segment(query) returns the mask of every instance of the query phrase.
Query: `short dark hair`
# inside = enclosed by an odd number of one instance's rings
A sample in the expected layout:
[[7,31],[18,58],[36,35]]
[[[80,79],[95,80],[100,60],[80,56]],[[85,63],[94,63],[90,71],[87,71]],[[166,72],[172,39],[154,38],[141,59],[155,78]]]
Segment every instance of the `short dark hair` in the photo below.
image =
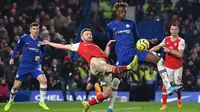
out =
[[82,35],[85,31],[90,31],[91,33],[91,29],[87,28],[83,28],[85,29],[82,29],[80,34]]
[[179,25],[177,24],[173,24],[170,26],[174,26],[179,28]]
[[32,26],[36,26],[40,27],[40,25],[36,22],[34,22],[30,24],[30,29]]
[[124,8],[128,7],[128,4],[125,2],[116,2],[114,6],[117,10],[119,7],[124,7]]

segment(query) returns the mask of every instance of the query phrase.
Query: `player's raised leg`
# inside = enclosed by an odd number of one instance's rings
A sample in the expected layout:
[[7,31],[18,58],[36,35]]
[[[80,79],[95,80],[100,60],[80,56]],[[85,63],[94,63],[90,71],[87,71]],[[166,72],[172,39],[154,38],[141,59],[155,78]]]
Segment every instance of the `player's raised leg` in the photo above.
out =
[[149,51],[146,57],[146,60],[145,61],[152,63],[157,65],[158,71],[162,79],[163,83],[166,88],[167,92],[168,95],[174,93],[174,92],[179,90],[183,88],[183,86],[172,87],[170,83],[170,82],[166,69],[164,65],[164,61],[163,59],[156,56],[152,53],[150,52]]
[[[111,98],[110,99],[110,103],[109,107],[106,112],[113,112],[114,103],[116,98],[118,87],[120,83],[120,82],[119,78],[118,80],[114,78],[112,83],[113,83],[112,89],[113,87],[113,92]],[[128,66],[129,70],[132,69],[137,69],[138,61],[138,57],[139,56],[135,55],[133,60],[132,61]]]
[[11,90],[10,94],[10,98],[7,104],[5,105],[4,110],[4,111],[8,111],[11,107],[13,102],[14,102],[14,97],[15,99],[16,94],[18,91],[18,90],[20,87],[22,83],[23,82],[19,80],[15,80],[14,83],[14,84]]
[[45,101],[45,98],[47,90],[47,80],[45,75],[43,74],[41,74],[37,76],[37,79],[40,83],[40,99],[39,106],[41,107],[45,110],[49,110],[49,109],[46,105],[44,101]]

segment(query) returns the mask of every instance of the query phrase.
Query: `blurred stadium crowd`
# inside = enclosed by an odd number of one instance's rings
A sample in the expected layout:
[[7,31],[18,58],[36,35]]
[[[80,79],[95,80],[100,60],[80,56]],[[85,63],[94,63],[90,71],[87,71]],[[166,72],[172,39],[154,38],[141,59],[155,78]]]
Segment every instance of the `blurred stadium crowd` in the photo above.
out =
[[[0,9],[0,76],[1,80],[0,89],[1,87],[0,97],[8,93],[8,88],[11,88],[14,80],[17,68],[19,64],[21,56],[19,52],[15,60],[15,65],[9,65],[8,63],[16,43],[22,35],[25,35],[29,33],[29,24],[34,21],[40,23],[40,36],[51,41],[59,43],[73,43],[78,35],[78,27],[84,19],[83,14],[86,0],[8,0],[1,0]],[[183,80],[185,91],[195,91],[200,90],[200,15],[200,0],[179,0],[175,3],[170,0],[146,0],[122,0],[129,3],[130,6],[136,6],[136,16],[142,14],[141,18],[136,17],[137,24],[142,24],[143,21],[152,20],[161,21],[164,27],[163,29],[164,35],[169,35],[169,25],[176,23],[180,25],[180,36],[186,40],[187,47],[184,54],[184,65]],[[60,90],[67,87],[61,87],[66,85],[66,83],[73,86],[74,90],[85,90],[85,87],[89,79],[89,69],[87,64],[83,59],[72,60],[69,51],[61,50],[46,46],[46,55],[43,59],[42,67],[48,79],[48,90]],[[121,76],[121,80],[123,80],[120,85],[119,90],[124,91],[134,91],[134,93],[147,90],[153,90],[149,97],[154,94],[155,84],[160,88],[161,82],[159,79],[155,66],[150,64],[140,64],[138,70],[130,71]],[[93,30],[95,41],[103,50],[107,41],[107,36],[105,27],[107,23],[114,19],[115,15],[115,9],[112,7],[116,0],[92,0],[91,5],[90,20],[87,25]],[[34,90],[39,88],[38,82],[30,77],[26,77],[29,78],[23,84],[21,90]],[[114,57],[111,63],[115,64],[115,57]],[[156,81],[157,77],[159,81]],[[137,98],[139,97],[135,96],[133,97]]]

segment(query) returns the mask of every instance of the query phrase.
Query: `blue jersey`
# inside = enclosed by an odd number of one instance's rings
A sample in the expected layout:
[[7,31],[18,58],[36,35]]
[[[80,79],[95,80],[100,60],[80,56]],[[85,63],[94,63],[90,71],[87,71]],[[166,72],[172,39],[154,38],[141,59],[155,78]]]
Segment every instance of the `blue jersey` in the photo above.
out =
[[45,53],[45,47],[44,45],[40,45],[39,42],[42,42],[44,39],[40,37],[38,37],[35,39],[31,38],[30,35],[25,35],[27,36],[22,36],[18,42],[17,43],[15,47],[11,58],[14,59],[16,54],[17,54],[17,52],[21,47],[22,49],[22,57],[20,61],[20,66],[18,66],[24,68],[28,68],[32,69],[39,65],[41,61],[41,60],[37,62],[35,61],[35,57],[38,56],[40,56],[40,60]]
[[[137,40],[141,39],[140,38],[137,31],[136,23],[134,21],[125,19],[123,22],[118,22],[115,20],[114,20],[107,25],[108,39],[111,40],[116,40],[116,45],[115,49],[117,57],[117,65],[125,65],[129,64],[132,60],[134,55],[140,55],[140,52],[136,50],[136,47],[135,47]],[[140,61],[144,61],[144,58],[146,58],[146,53],[145,56],[138,56]]]

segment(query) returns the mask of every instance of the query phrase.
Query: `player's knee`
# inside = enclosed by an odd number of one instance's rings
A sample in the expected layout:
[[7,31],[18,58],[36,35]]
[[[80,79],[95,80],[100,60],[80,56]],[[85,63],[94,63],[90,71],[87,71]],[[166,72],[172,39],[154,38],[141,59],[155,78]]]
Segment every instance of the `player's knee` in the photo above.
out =
[[86,86],[86,89],[87,91],[91,89],[92,87],[91,86],[93,85],[89,84]]
[[41,84],[46,85],[47,84],[47,80],[46,79],[42,79],[40,82]]
[[120,73],[119,68],[115,66],[113,66],[112,69],[112,73],[117,74],[115,73]]
[[164,60],[162,58],[157,62],[157,66],[161,66],[160,65],[162,66],[164,64]]
[[90,87],[87,86],[86,89],[88,92],[90,89]]

